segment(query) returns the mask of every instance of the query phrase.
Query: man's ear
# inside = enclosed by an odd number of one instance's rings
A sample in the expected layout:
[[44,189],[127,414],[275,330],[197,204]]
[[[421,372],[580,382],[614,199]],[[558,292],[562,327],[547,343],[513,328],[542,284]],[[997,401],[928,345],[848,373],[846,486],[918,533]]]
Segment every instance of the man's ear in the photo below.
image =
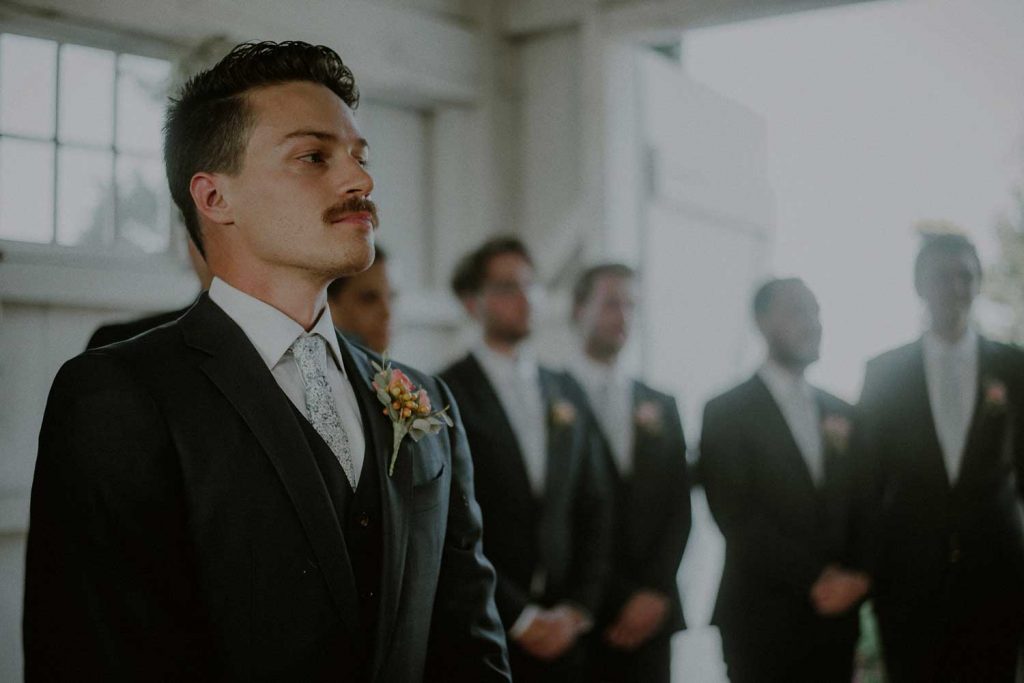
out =
[[468,315],[475,320],[478,319],[477,313],[479,312],[477,295],[473,294],[469,294],[461,297],[460,300]]
[[226,225],[234,222],[233,212],[225,197],[222,186],[224,182],[223,176],[214,173],[198,172],[191,178],[189,189],[198,213],[211,222],[220,225]]

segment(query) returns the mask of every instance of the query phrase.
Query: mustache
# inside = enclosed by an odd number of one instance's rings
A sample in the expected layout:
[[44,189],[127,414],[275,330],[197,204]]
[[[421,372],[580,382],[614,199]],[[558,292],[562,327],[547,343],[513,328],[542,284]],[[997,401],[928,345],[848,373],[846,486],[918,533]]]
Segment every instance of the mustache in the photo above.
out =
[[323,213],[323,219],[325,223],[331,223],[342,219],[347,215],[352,213],[365,212],[370,214],[371,222],[375,229],[379,227],[379,222],[377,206],[372,200],[366,197],[352,197],[329,208]]

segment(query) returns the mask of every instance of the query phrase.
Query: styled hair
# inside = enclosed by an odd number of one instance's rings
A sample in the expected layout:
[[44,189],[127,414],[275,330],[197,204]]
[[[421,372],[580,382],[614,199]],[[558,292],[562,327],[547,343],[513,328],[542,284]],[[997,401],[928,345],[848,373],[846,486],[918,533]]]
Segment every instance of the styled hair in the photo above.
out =
[[266,41],[239,44],[214,66],[191,77],[181,89],[177,97],[171,97],[164,124],[164,159],[171,196],[181,212],[190,236],[204,257],[205,251],[198,215],[189,190],[192,177],[200,171],[232,174],[239,172],[253,121],[253,112],[246,96],[253,89],[290,82],[305,81],[326,86],[353,110],[357,107],[359,96],[352,73],[333,49],[298,41],[272,42]]
[[573,288],[573,309],[578,308],[584,304],[592,294],[596,284],[601,277],[611,276],[629,279],[636,278],[636,270],[626,264],[615,262],[608,262],[592,266],[583,271],[576,281]]
[[937,234],[923,234],[921,244],[914,263],[914,278],[915,284],[920,283],[925,265],[930,259],[937,255],[953,255],[965,253],[971,257],[977,266],[979,274],[982,270],[981,262],[975,246],[965,235],[953,233],[941,233]]
[[754,318],[758,320],[766,314],[780,289],[792,285],[801,285],[807,287],[802,279],[794,277],[787,278],[773,278],[763,283],[755,292],[752,302],[752,311]]
[[[353,276],[348,276],[335,279],[328,286],[327,291],[328,297],[332,299],[339,295],[350,283]],[[375,257],[372,265],[386,263],[388,259],[387,253],[379,245],[375,247]]]
[[493,258],[506,254],[515,254],[521,257],[533,267],[533,261],[524,242],[518,238],[511,236],[501,236],[490,239],[473,251],[465,255],[457,264],[451,282],[452,290],[457,297],[461,298],[479,293],[483,285],[487,270]]

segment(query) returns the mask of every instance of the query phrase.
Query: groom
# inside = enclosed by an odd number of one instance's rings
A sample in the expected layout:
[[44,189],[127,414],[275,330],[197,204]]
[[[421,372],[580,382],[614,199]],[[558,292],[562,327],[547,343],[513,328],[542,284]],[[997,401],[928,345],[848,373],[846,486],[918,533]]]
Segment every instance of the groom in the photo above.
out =
[[41,431],[28,541],[24,631],[27,680],[158,680],[509,681],[505,641],[493,601],[494,571],[481,552],[481,524],[465,433],[448,389],[432,377],[402,368],[436,408],[450,405],[455,427],[402,445],[391,475],[392,426],[372,388],[371,355],[335,334],[326,306],[325,287],[335,278],[364,270],[373,260],[377,219],[366,165],[369,149],[352,116],[358,97],[352,74],[331,49],[296,42],[239,45],[217,65],[189,82],[167,112],[165,154],[171,192],[215,277],[209,291],[181,319],[130,341],[88,352],[64,365],[54,382]]

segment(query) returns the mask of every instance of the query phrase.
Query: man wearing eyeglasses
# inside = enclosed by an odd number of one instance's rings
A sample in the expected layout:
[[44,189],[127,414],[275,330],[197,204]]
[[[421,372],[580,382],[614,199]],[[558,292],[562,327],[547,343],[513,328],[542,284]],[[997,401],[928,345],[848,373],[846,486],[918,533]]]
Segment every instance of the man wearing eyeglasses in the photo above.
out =
[[485,522],[484,551],[497,570],[496,603],[509,637],[511,663],[514,679],[533,682],[579,680],[586,660],[582,636],[590,629],[601,600],[608,572],[611,524],[604,456],[592,415],[581,388],[568,375],[539,366],[527,344],[532,331],[532,314],[537,287],[532,259],[522,241],[503,236],[489,241],[462,259],[452,280],[453,291],[482,330],[482,339],[467,356],[442,373],[460,407],[474,463],[475,486]]

